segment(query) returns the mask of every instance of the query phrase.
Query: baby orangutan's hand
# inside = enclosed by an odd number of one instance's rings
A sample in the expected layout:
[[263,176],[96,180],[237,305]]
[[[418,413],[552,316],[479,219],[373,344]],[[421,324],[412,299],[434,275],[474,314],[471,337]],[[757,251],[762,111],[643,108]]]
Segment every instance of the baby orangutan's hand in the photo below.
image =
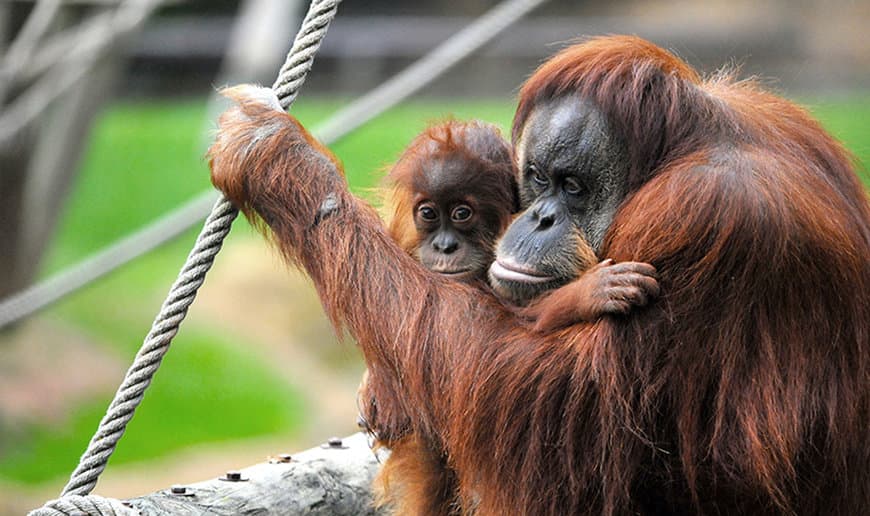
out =
[[642,307],[658,296],[660,291],[656,276],[656,269],[650,264],[638,262],[625,262],[614,264],[613,260],[606,259],[586,271],[576,280],[541,298],[525,309],[524,314],[535,321],[534,330],[540,332],[548,332],[580,322],[588,322],[593,321],[607,314],[627,314],[635,307]]

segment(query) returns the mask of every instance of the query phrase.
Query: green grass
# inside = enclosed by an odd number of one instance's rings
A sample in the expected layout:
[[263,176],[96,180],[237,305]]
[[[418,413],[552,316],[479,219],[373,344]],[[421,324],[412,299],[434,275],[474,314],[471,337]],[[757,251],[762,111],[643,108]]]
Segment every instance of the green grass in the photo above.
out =
[[[147,223],[209,187],[200,136],[205,112],[202,101],[123,103],[110,108],[99,120],[45,267],[47,272],[63,268]],[[293,431],[305,416],[300,397],[280,378],[273,365],[242,351],[244,343],[229,344],[218,328],[190,325],[183,327],[113,459],[112,465],[168,454],[186,445]],[[179,240],[152,253],[60,303],[48,315],[66,320],[130,360],[149,328],[152,319],[194,240],[195,229]],[[393,110],[332,147],[345,164],[349,183],[358,194],[377,184],[384,168],[427,123],[448,117],[484,119],[499,124],[506,132],[514,110],[511,99],[491,101],[414,102]],[[61,426],[39,426],[0,437],[3,447],[0,451],[0,477],[33,483],[68,473],[85,447],[112,393],[75,407]],[[807,102],[817,117],[867,165],[870,160],[870,94],[847,99],[814,99]],[[302,99],[293,111],[307,126],[313,127],[341,104],[336,101]],[[870,185],[866,171],[861,172],[864,183]],[[237,227],[233,235],[250,233]]]
[[[112,459],[112,466],[165,455],[185,446],[272,434],[289,435],[301,427],[306,409],[301,394],[289,386],[273,365],[244,350],[244,343],[230,342],[217,324],[212,328],[189,320],[181,329]],[[49,316],[62,319],[106,346],[125,363],[131,362],[192,243],[194,234],[157,250],[70,297],[49,310]],[[18,429],[8,435],[1,435],[0,478],[30,483],[45,481],[71,472],[103,415],[113,394],[112,390],[71,409],[61,423]],[[70,367],[87,367],[86,358],[81,362]]]
[[870,116],[870,95],[846,99],[834,100],[815,99],[809,100],[804,103],[827,129],[851,151],[859,162],[859,176],[865,185],[870,188],[870,143],[870,125],[867,121]]
[[196,147],[202,109],[197,103],[119,105],[107,111],[93,130],[81,171],[61,223],[52,252],[52,264],[67,263],[116,239],[167,211],[208,186],[206,170]]
[[[292,431],[298,426],[304,408],[299,398],[289,391],[283,380],[252,356],[209,335],[204,335],[189,331],[174,344],[112,458],[113,466],[164,455],[184,446]],[[38,482],[72,471],[106,409],[108,400],[101,399],[88,402],[76,408],[71,417],[61,425],[30,428],[2,458],[4,478],[27,482]]]

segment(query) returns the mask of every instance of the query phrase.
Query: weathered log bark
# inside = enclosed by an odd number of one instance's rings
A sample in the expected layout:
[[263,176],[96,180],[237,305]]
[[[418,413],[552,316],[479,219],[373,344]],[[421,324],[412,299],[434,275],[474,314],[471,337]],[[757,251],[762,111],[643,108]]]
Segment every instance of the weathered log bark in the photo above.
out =
[[372,507],[371,482],[381,463],[369,447],[367,435],[359,433],[334,443],[308,450],[292,456],[277,456],[267,462],[233,472],[224,477],[183,486],[177,486],[127,501],[144,516],[172,514],[179,515],[252,515],[256,514],[281,515],[311,514],[316,515],[375,515],[387,514]]

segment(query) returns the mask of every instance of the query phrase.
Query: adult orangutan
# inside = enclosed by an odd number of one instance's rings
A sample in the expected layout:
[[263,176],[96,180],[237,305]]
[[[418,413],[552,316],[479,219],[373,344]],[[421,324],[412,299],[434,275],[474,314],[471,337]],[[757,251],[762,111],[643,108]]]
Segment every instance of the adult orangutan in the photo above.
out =
[[[431,126],[413,140],[389,172],[386,196],[389,235],[408,253],[419,260],[426,268],[443,276],[488,290],[486,275],[494,256],[496,240],[510,223],[520,204],[510,147],[495,126],[476,121],[470,122],[449,121]],[[380,471],[377,483],[379,502],[405,514],[446,514],[458,506],[455,476],[448,466],[444,450],[435,448],[412,433],[410,423],[394,428],[381,424],[378,417],[377,388],[369,388],[366,374],[359,395],[363,421],[378,443],[393,450]],[[573,288],[578,293],[570,315],[576,320],[592,321],[608,313],[625,313],[635,306],[642,306],[657,294],[658,285],[653,276],[655,271],[649,264],[629,263],[612,264],[612,260],[599,261],[590,246],[580,239],[576,252],[582,275]]]
[[[662,297],[628,318],[609,317],[538,334],[524,327],[510,311],[479,290],[429,273],[391,241],[375,212],[348,193],[337,161],[290,116],[276,110],[254,89],[229,92],[240,104],[223,115],[219,136],[211,150],[213,182],[250,216],[261,216],[287,260],[308,270],[335,325],[347,327],[359,344],[377,386],[377,399],[394,417],[409,420],[415,436],[443,450],[456,476],[462,510],[482,514],[859,514],[870,505],[870,208],[846,152],[806,112],[747,81],[736,81],[724,74],[705,80],[671,54],[635,37],[608,37],[569,47],[542,66],[523,87],[513,129],[523,203],[529,209],[506,230],[492,275],[504,292],[521,300],[568,281],[577,234],[584,236],[602,256],[651,263],[657,268]],[[571,300],[573,282],[551,295]]]

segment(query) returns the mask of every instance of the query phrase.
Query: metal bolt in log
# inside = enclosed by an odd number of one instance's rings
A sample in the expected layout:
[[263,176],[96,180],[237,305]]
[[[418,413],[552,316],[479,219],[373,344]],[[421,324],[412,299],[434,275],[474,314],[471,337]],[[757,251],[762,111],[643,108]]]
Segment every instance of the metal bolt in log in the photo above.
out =
[[188,490],[187,486],[179,485],[172,485],[170,488],[170,494],[174,496],[191,497],[195,496],[194,490]]
[[342,439],[338,437],[330,437],[324,445],[320,446],[325,449],[343,449],[347,448],[343,443]]
[[236,482],[247,481],[248,479],[242,477],[242,473],[239,471],[228,471],[225,476],[220,479],[222,480],[232,482]]

